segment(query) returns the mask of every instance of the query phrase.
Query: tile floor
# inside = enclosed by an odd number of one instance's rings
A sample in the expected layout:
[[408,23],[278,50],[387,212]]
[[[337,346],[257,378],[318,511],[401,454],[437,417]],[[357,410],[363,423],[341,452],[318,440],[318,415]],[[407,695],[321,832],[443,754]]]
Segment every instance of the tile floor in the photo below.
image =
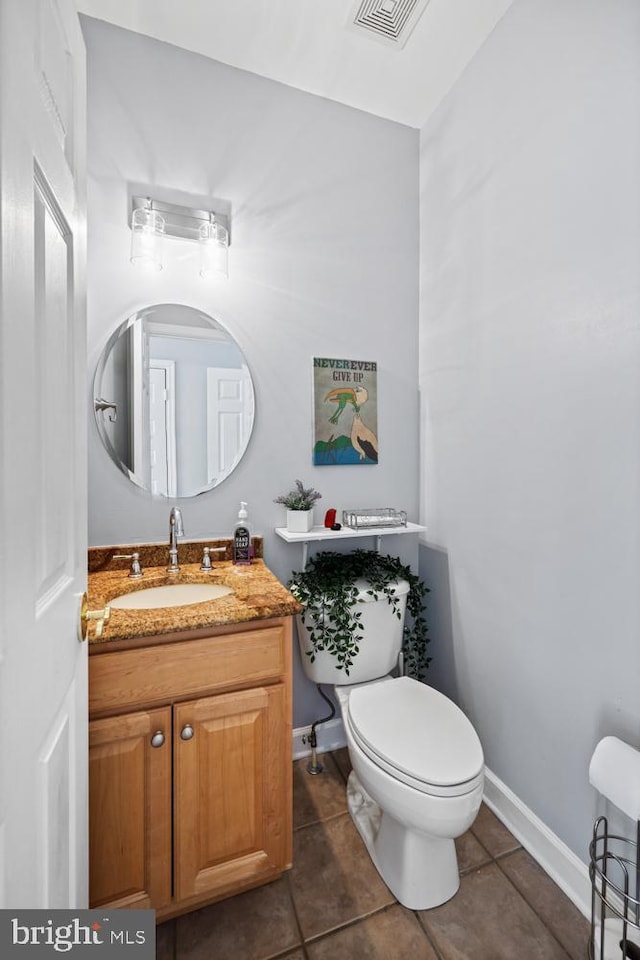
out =
[[375,870],[346,810],[345,785],[350,766],[346,749],[321,756],[326,770],[314,778],[305,771],[306,760],[294,763],[294,869],[275,882],[160,925],[157,929],[157,960],[359,960],[584,960],[589,928],[588,922],[484,804],[471,830],[456,842],[462,878],[459,892],[450,902],[429,911],[410,911],[398,904]]

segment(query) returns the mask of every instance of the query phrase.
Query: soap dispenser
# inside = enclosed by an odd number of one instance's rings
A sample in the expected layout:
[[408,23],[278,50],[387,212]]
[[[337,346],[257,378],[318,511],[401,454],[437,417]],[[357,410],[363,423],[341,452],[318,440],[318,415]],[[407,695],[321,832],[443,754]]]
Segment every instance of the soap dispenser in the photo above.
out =
[[241,502],[238,516],[238,520],[235,526],[233,536],[233,562],[236,564],[250,564],[252,548],[251,541],[251,533],[247,518],[247,502]]

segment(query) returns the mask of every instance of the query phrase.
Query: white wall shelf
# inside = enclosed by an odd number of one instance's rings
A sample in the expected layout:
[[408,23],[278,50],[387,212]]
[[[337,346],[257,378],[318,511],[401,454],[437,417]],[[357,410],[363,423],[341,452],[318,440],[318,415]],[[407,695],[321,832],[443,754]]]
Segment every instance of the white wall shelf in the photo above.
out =
[[303,570],[306,566],[308,558],[308,547],[310,542],[321,542],[346,539],[375,538],[376,544],[376,550],[380,551],[382,537],[421,533],[426,530],[424,526],[408,522],[406,526],[386,527],[380,527],[365,529],[355,529],[343,526],[340,530],[334,531],[323,526],[315,526],[310,530],[303,533],[291,532],[285,527],[275,529],[275,533],[282,539],[289,543],[300,543],[303,547]]

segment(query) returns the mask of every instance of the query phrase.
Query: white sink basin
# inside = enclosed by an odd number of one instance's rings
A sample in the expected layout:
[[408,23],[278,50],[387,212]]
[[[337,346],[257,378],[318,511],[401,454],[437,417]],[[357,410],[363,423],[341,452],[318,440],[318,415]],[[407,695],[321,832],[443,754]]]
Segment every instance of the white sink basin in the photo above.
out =
[[231,588],[217,584],[197,583],[171,584],[146,588],[119,596],[109,601],[109,606],[115,609],[135,609],[139,610],[179,606],[195,604],[214,600],[234,592]]

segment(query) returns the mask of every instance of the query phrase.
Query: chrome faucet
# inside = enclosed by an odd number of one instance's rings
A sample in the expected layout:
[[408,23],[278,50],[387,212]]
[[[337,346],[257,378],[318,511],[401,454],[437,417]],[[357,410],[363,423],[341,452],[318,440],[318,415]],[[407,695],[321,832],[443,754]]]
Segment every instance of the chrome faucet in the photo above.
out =
[[169,552],[170,564],[166,571],[170,573],[177,573],[181,570],[178,564],[178,559],[177,538],[184,535],[182,516],[180,509],[175,506],[171,508],[169,522],[170,526],[169,535]]

